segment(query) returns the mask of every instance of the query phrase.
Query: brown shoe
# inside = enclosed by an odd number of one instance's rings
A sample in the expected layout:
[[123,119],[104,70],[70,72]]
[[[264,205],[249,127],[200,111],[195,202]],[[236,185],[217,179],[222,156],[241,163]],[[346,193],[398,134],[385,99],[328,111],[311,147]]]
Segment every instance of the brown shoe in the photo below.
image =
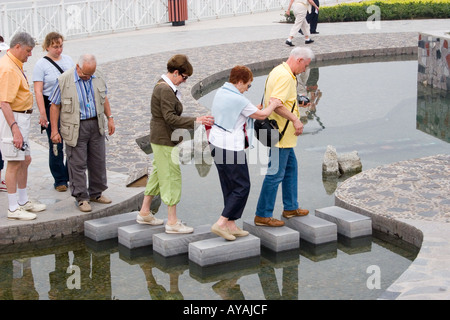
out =
[[272,217],[263,217],[255,216],[254,221],[255,225],[260,226],[279,227],[284,226],[285,223],[283,221],[275,219]]
[[88,201],[84,200],[85,201],[79,201],[78,206],[79,206],[79,210],[83,212],[90,212],[92,210],[90,205]]
[[305,216],[309,214],[309,210],[305,209],[297,208],[299,209],[293,210],[284,210],[282,214],[284,218],[291,218],[297,216]]
[[55,190],[59,192],[64,192],[68,190],[66,189],[68,189],[66,185],[59,185],[55,187]]
[[107,197],[103,195],[100,196],[95,198],[91,198],[90,201],[99,203],[104,204],[108,204],[112,202],[112,200]]

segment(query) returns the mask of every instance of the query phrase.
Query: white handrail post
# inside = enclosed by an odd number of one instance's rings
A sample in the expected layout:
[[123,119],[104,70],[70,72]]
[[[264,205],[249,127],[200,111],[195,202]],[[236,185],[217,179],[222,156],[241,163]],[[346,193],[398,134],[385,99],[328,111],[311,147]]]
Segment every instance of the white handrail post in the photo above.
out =
[[33,29],[32,31],[28,30],[22,30],[28,32],[36,39],[38,38],[37,35],[39,31],[38,26],[37,7],[37,5],[36,0],[32,0],[33,23],[32,27]]
[[116,17],[116,13],[114,0],[109,0],[110,4],[110,14],[111,20],[110,24],[112,29],[113,34],[115,32],[116,24],[117,24]]
[[63,35],[66,36],[67,36],[67,27],[65,13],[65,5],[64,0],[60,0],[59,8],[60,12],[61,30]]
[[4,37],[4,41],[7,43],[9,43],[10,38],[9,31],[7,11],[7,4],[3,4],[0,16],[2,17],[3,25],[3,33],[5,34],[1,35]]

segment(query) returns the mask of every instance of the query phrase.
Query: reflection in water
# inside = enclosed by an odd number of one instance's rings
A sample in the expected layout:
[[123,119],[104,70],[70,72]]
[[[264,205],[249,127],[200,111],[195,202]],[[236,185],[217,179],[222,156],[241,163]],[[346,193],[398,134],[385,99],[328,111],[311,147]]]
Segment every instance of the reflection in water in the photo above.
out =
[[[372,237],[365,237],[350,239],[339,236],[338,242],[316,245],[301,240],[300,248],[281,252],[275,252],[263,247],[261,251],[261,256],[208,267],[201,267],[189,260],[187,254],[166,258],[152,251],[151,246],[131,250],[119,244],[116,239],[98,242],[78,236],[69,239],[70,246],[77,249],[68,251],[68,245],[55,246],[51,243],[37,250],[44,256],[50,250],[57,253],[53,254],[54,264],[45,277],[45,272],[35,280],[34,274],[42,273],[46,268],[37,264],[32,267],[32,261],[39,258],[39,254],[31,253],[32,257],[23,258],[23,253],[7,253],[8,259],[0,259],[0,300],[35,300],[39,299],[62,300],[102,300],[138,298],[136,299],[169,300],[200,299],[200,291],[209,288],[222,300],[236,300],[255,299],[247,296],[250,291],[261,292],[257,299],[276,300],[296,300],[306,294],[305,298],[317,298],[314,293],[307,293],[309,288],[329,286],[326,280],[322,284],[303,280],[303,288],[298,275],[307,273],[318,276],[314,263],[328,261],[337,266],[342,263],[348,268],[345,274],[355,282],[349,285],[359,287],[366,279],[358,279],[357,272],[358,267],[347,262],[340,262],[339,251],[353,257],[376,250]],[[401,271],[414,259],[417,253],[397,246],[390,246],[386,241],[376,240],[390,250],[405,257],[407,262]],[[116,296],[113,291],[113,280],[119,277],[125,277],[126,286],[120,290],[121,297]],[[115,266],[117,253],[122,264],[125,263],[126,268],[118,274]],[[197,283],[190,287],[182,283],[187,273]],[[326,299],[333,299],[333,288],[322,297]],[[384,262],[374,260],[370,262],[384,266]],[[363,299],[360,294],[348,296]],[[132,277],[136,282],[129,282]],[[392,277],[400,276],[399,272]],[[50,288],[47,292],[42,288]],[[360,288],[355,290],[368,291]],[[39,277],[44,277],[45,283]],[[324,280],[331,275],[324,276]]]
[[450,142],[450,92],[445,90],[441,90],[425,86],[418,82],[417,90],[418,88],[417,101],[417,129],[436,137],[446,142]]
[[305,125],[312,120],[316,120],[319,125],[319,128],[312,132],[307,133],[310,134],[316,134],[322,130],[326,128],[317,114],[317,107],[321,97],[322,97],[322,92],[319,88],[318,84],[319,76],[319,67],[311,67],[309,66],[304,73],[297,76],[297,91],[299,96],[305,96],[309,99],[310,103],[306,106],[299,108],[300,114],[300,118],[301,122]]

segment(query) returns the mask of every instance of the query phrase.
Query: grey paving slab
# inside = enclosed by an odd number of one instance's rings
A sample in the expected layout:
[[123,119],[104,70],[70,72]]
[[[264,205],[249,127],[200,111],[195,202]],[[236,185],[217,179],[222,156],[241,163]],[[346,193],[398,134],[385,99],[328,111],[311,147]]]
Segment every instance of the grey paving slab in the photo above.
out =
[[324,219],[322,219],[310,213],[306,216],[289,218],[289,219],[282,217],[281,220],[284,221],[286,226],[293,229],[298,231],[301,239],[305,240],[313,244],[322,244],[330,242],[337,241],[337,225],[334,223]]
[[250,232],[253,235],[261,239],[261,245],[273,251],[277,252],[295,249],[300,247],[300,236],[298,231],[292,229],[285,226],[279,227],[272,227],[256,226],[253,220],[247,220],[243,222],[243,229]]
[[189,243],[217,237],[218,236],[211,232],[211,225],[202,225],[194,227],[194,233],[186,234],[173,234],[161,233],[153,235],[153,250],[158,253],[165,257],[175,256],[176,255],[188,253],[189,249]]
[[260,255],[260,248],[261,242],[259,238],[249,234],[248,236],[236,238],[234,241],[228,241],[220,237],[213,238],[190,243],[188,252],[189,258],[191,261],[202,267],[214,265],[254,257]]
[[118,229],[123,226],[126,226],[132,224],[136,224],[136,216],[138,212],[131,212],[90,220],[84,222],[84,235],[89,238],[96,241],[100,241],[119,237],[118,236]]
[[368,217],[343,208],[336,206],[332,206],[324,208],[316,209],[315,216],[321,218],[336,224],[338,233],[350,238],[352,238],[370,235],[372,234],[372,226],[371,219]]
[[124,226],[118,228],[118,242],[129,249],[133,249],[141,247],[148,246],[153,244],[153,235],[165,232],[164,224],[155,226],[151,225],[144,224],[140,224],[136,223]]

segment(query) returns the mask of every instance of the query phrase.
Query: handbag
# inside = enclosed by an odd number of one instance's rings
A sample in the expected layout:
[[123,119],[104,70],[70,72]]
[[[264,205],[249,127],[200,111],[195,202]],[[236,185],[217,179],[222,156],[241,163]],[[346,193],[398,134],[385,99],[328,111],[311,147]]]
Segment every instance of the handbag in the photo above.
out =
[[[262,120],[254,120],[254,127],[257,139],[261,142],[264,146],[269,147],[275,146],[283,137],[288,125],[289,121],[288,119],[282,131],[280,133],[278,124],[276,120],[267,118]],[[265,90],[262,99],[261,104],[264,105],[264,100]],[[293,112],[295,107],[296,102],[294,102],[291,112]],[[267,78],[266,83],[267,85]]]

